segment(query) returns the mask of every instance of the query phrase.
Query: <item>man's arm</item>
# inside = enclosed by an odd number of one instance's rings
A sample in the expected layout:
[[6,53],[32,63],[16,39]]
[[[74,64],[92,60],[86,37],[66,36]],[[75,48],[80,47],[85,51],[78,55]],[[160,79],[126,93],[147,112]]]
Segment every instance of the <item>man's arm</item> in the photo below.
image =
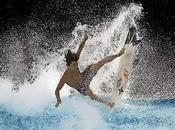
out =
[[80,57],[81,52],[84,47],[85,43],[88,38],[87,34],[85,34],[85,36],[83,40],[80,44],[78,49],[76,53],[77,56]]
[[61,104],[60,94],[59,91],[61,90],[65,83],[64,81],[64,77],[62,77],[59,82],[55,91],[56,99],[57,97],[57,102],[55,106],[56,107],[60,106],[58,105]]

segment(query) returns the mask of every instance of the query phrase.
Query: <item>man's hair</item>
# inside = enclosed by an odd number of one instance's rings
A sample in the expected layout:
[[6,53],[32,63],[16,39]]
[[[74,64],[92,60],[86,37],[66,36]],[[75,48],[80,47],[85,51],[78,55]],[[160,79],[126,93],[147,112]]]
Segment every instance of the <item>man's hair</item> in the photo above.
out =
[[70,62],[77,61],[78,61],[79,57],[74,53],[71,52],[71,50],[68,50],[67,54],[65,56],[66,62],[67,67],[68,66],[72,63]]

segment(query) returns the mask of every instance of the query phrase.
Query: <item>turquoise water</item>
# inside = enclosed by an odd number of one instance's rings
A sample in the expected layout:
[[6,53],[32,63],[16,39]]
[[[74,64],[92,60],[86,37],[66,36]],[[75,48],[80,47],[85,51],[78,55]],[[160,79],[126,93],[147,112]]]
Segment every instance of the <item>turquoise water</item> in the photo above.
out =
[[53,102],[50,102],[47,107],[43,108],[42,110],[38,111],[34,114],[30,115],[30,113],[19,113],[12,109],[9,109],[1,104],[0,109],[0,130],[60,130],[99,130],[97,129],[104,130],[175,130],[175,100],[171,99],[159,100],[151,100],[147,101],[143,100],[129,100],[125,101],[119,105],[116,109],[111,111],[108,107],[102,104],[98,103],[92,101],[87,98],[77,97],[69,98],[71,97],[67,97],[62,100],[63,102],[60,107],[56,109]]

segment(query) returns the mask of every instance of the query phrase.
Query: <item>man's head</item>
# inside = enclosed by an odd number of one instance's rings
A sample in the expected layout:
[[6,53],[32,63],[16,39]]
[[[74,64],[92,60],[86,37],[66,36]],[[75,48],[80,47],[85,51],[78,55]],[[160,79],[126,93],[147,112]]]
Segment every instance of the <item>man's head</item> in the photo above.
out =
[[78,61],[79,57],[74,53],[71,52],[71,50],[68,50],[67,54],[65,55],[66,63],[67,67],[68,66],[74,61]]

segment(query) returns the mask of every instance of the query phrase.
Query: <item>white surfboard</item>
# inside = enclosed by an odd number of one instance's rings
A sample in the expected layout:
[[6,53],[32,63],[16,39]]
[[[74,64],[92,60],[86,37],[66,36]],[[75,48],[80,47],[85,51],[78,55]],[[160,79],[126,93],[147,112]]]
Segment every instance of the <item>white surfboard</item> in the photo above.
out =
[[[127,86],[128,82],[129,78],[130,80],[131,75],[131,71],[134,57],[135,53],[135,50],[136,46],[132,46],[134,45],[130,42],[130,43],[125,45],[125,50],[124,54],[120,57],[119,62],[117,68],[117,74],[116,85],[113,89],[112,98],[112,103],[114,103],[114,107],[113,108],[117,107],[117,106],[120,102],[122,98],[124,92]],[[132,35],[133,36],[135,32],[132,32],[131,30],[130,35]]]

